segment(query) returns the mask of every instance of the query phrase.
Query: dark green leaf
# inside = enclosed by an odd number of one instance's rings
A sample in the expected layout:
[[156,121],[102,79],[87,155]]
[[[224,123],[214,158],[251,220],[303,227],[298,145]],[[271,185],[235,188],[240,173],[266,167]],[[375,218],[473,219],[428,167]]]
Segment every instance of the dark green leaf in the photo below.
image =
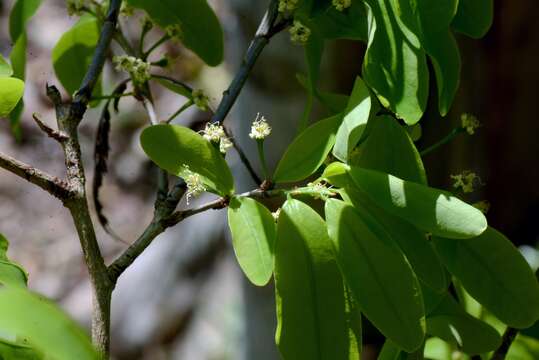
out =
[[539,319],[539,285],[529,265],[515,247],[505,236],[494,229],[489,227],[484,233],[477,237],[466,241],[456,241],[435,237],[433,241],[441,259],[452,274],[459,279],[465,289],[490,312],[506,324],[519,329],[529,327]]
[[407,28],[399,25],[401,18],[412,18],[408,7],[402,7],[394,1],[386,0],[366,0],[372,12],[375,21],[370,21],[368,48],[363,65],[364,80],[376,93],[379,99],[384,106],[389,108],[410,125],[418,122],[422,116],[427,104],[429,77],[425,54],[420,45],[417,35]]
[[461,307],[450,295],[447,295],[438,306],[427,318],[427,332],[444,340],[451,344],[457,346],[465,352],[471,355],[485,353],[497,349],[501,342],[501,338],[498,332],[489,325],[473,317],[464,311]]
[[25,34],[26,22],[33,16],[34,16],[41,3],[41,0],[17,0],[12,9],[10,15],[10,21],[9,26],[10,34],[12,41],[17,41],[19,37]]
[[457,13],[452,23],[452,26],[455,30],[465,34],[473,38],[481,38],[487,33],[492,24],[493,18],[493,0],[460,0]]
[[161,0],[157,2],[153,0],[128,0],[127,3],[132,6],[145,10],[155,22],[164,28],[171,26],[177,25],[181,26],[183,36],[182,41],[184,45],[195,53],[210,66],[215,66],[222,62],[224,50],[223,39],[223,32],[219,21],[206,0]]
[[74,94],[78,89],[92,60],[93,55],[99,36],[99,28],[98,19],[89,16],[84,17],[62,36],[52,51],[52,59],[55,72],[59,80],[65,88],[70,94]]
[[419,348],[423,343],[425,331],[424,308],[418,281],[404,255],[387,234],[383,228],[374,222],[359,215],[353,207],[341,201],[331,199],[326,202],[326,217],[328,224],[328,230],[336,251],[340,269],[362,312],[384,335],[402,348],[410,352]]
[[8,116],[22,98],[24,91],[25,84],[22,80],[15,78],[5,78],[0,78],[0,117],[4,117]]
[[290,144],[278,165],[273,178],[274,182],[279,183],[293,182],[302,180],[313,174],[323,163],[334,145],[336,132],[343,116],[339,114],[320,121],[312,125],[304,131]]
[[378,206],[389,213],[405,220],[422,230],[440,236],[458,239],[463,238],[468,238],[480,235],[487,227],[487,220],[481,211],[446,192],[419,184],[403,180],[392,175],[358,167],[350,167],[349,174],[358,190],[367,196]]
[[247,277],[252,283],[258,286],[263,286],[267,284],[271,277],[273,272],[273,253],[276,234],[275,221],[271,213],[265,206],[250,198],[239,197],[235,197],[231,200],[228,212],[228,221],[232,236],[233,247],[239,264]]
[[339,359],[349,359],[351,355],[359,352],[355,346],[360,346],[348,327],[350,306],[346,304],[344,287],[324,221],[315,211],[300,201],[291,199],[286,202],[282,209],[278,222],[278,232],[275,255],[275,270],[277,315],[278,321],[276,340],[284,359],[332,360]]
[[25,290],[17,288],[5,288],[0,290],[0,328],[5,331],[23,336],[38,350],[42,352],[48,357],[57,360],[74,360],[97,359],[97,355],[85,333],[71,320],[53,304],[42,297],[33,294]]
[[234,189],[234,181],[228,165],[219,151],[199,134],[188,128],[176,125],[167,125],[163,124],[146,128],[141,134],[141,144],[147,155],[160,167],[177,176],[181,176],[185,171],[185,165],[191,171],[200,175],[203,179],[204,184],[211,190],[223,196],[233,195]]
[[309,26],[317,29],[321,36],[327,39],[347,39],[367,41],[368,39],[367,8],[363,2],[356,1],[345,11],[337,11],[334,6],[329,5],[327,11],[319,12],[308,22]]
[[333,151],[334,156],[344,162],[347,162],[351,152],[358,143],[364,134],[373,106],[371,96],[367,87],[361,78],[357,77],[344,115],[343,121],[338,130]]
[[415,146],[404,128],[398,124],[396,120],[388,116],[382,116],[371,119],[372,125],[367,140],[363,143],[358,160],[353,163],[358,166],[387,173],[408,181],[419,183],[425,185],[427,184],[426,173],[420,156]]

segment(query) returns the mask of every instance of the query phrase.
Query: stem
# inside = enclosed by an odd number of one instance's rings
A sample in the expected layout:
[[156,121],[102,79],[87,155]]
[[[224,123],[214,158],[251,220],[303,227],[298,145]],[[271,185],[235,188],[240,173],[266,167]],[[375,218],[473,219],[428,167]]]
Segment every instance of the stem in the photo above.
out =
[[420,152],[421,157],[425,156],[434,151],[440,147],[450,142],[455,138],[461,133],[465,131],[465,129],[461,127],[460,127],[453,129],[449,134],[439,141],[433,145]]
[[142,58],[144,60],[146,60],[152,52],[162,44],[171,38],[170,37],[168,34],[165,34],[157,41],[145,52],[143,53]]
[[227,90],[223,94],[223,98],[211,120],[212,123],[222,123],[229,113],[232,107],[235,103],[253,68],[259,56],[272,37],[281,29],[274,25],[278,15],[278,7],[277,1],[272,0],[267,11],[264,16],[254,38],[250,44],[244,57],[243,62]]
[[228,131],[227,134],[228,136],[229,134],[229,139],[232,143],[234,148],[237,152],[240,158],[240,160],[244,165],[248,171],[255,184],[260,185],[262,184],[262,180],[257,174],[250,162],[245,153],[236,141],[233,136],[230,136]]
[[131,96],[135,95],[135,93],[133,92],[128,92],[126,93],[118,94],[104,95],[98,96],[94,96],[90,99],[93,100],[107,100],[114,99]]
[[259,157],[263,171],[264,177],[265,180],[269,180],[269,174],[267,165],[265,157],[264,146],[264,141],[263,139],[261,140],[257,140],[257,148]]
[[169,117],[166,121],[166,123],[169,123],[182,113],[184,111],[193,105],[193,100],[188,100],[182,107]]
[[503,360],[505,359],[510,348],[515,339],[518,334],[518,330],[509,326],[505,331],[502,338],[502,343],[498,349],[492,354],[491,360]]

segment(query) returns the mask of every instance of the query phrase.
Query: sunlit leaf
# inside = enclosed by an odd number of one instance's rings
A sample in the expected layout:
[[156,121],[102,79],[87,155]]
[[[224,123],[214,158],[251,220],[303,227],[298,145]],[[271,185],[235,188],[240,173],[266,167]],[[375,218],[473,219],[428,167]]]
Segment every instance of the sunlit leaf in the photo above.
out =
[[0,79],[0,117],[4,117],[8,116],[22,98],[24,91],[25,84],[22,80],[15,78],[9,78],[5,77]]
[[1,54],[0,55],[0,77],[9,77],[13,74],[13,70],[11,66]]
[[12,286],[27,287],[27,274],[25,270],[19,265],[9,260],[7,256],[7,251],[9,243],[7,239],[0,233],[0,284],[4,286]]

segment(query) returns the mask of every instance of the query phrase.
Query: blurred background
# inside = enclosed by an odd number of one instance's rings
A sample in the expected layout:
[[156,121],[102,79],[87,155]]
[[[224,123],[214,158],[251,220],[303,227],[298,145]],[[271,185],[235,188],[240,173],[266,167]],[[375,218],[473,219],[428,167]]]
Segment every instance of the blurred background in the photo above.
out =
[[[429,108],[422,122],[422,137],[416,144],[421,150],[439,140],[460,124],[460,115],[465,112],[477,116],[483,125],[474,136],[464,135],[424,159],[431,186],[449,189],[453,185],[449,175],[469,170],[481,176],[482,186],[466,199],[472,202],[486,200],[490,203],[489,222],[524,250],[531,263],[539,264],[536,248],[539,238],[539,120],[537,115],[539,72],[539,33],[535,24],[539,3],[533,0],[507,1],[497,0],[494,25],[486,37],[478,41],[459,36],[463,67],[460,89],[452,111],[443,119],[437,113],[435,86],[432,82]],[[226,214],[222,211],[212,211],[194,217],[161,235],[120,279],[113,297],[112,351],[115,359],[279,359],[273,344],[275,321],[272,285],[258,289],[246,282],[234,258],[226,228]],[[71,219],[62,205],[47,194],[0,169],[0,230],[11,242],[10,255],[29,271],[31,288],[55,300],[80,323],[88,327],[90,318],[90,287]],[[303,111],[304,93],[294,75],[304,71],[302,48],[291,44],[286,32],[275,37],[264,52],[228,120],[235,136],[253,163],[257,164],[254,146],[248,139],[249,126],[258,112],[266,116],[275,130],[267,142],[272,167],[295,134],[296,125]],[[64,0],[46,0],[29,24],[26,105],[22,120],[23,139],[17,143],[11,134],[8,121],[0,120],[0,151],[63,177],[63,155],[58,145],[43,135],[31,119],[32,112],[39,112],[46,122],[54,126],[54,112],[44,92],[46,83],[57,84],[50,59],[50,52],[60,37],[77,19],[67,15]],[[114,230],[127,242],[133,242],[152,217],[156,173],[139,146],[138,135],[147,122],[147,114],[139,103],[128,99],[120,101],[120,114],[113,114],[109,168],[101,194],[104,210]],[[266,1],[238,0],[212,0],[212,5],[220,18],[225,32],[225,63],[215,68],[207,67],[191,53],[176,43],[162,47],[154,55],[154,61],[166,54],[176,60],[167,73],[198,88],[206,89],[214,107],[236,70],[267,5]],[[364,48],[362,44],[337,40],[329,45],[323,62],[322,89],[349,94],[355,77],[360,71]],[[100,107],[88,111],[81,129],[81,139],[89,183],[93,176],[93,148]],[[153,90],[158,118],[165,119],[175,111],[183,99],[157,86]],[[0,51],[5,57],[11,50],[7,21],[13,0],[0,0]],[[112,261],[127,245],[110,237],[96,224],[101,247],[108,262]],[[238,191],[250,190],[255,186],[232,150],[228,159],[239,179]],[[196,127],[208,119],[210,115],[191,109],[174,122]],[[368,329],[365,359],[372,358],[383,341],[374,331]],[[110,93],[115,83],[123,77],[108,64],[104,74],[104,93]],[[133,18],[120,20],[128,36],[138,36],[139,14]],[[162,34],[155,28],[150,37],[155,40]],[[202,196],[191,204],[206,202],[209,197]],[[113,54],[121,54],[118,46],[113,46]]]

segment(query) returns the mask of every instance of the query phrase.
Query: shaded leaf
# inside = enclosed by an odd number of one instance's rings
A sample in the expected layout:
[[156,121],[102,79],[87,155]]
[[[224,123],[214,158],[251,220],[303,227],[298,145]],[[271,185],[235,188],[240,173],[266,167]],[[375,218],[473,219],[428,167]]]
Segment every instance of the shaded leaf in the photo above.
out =
[[465,289],[491,313],[506,324],[519,329],[527,328],[539,319],[539,285],[530,267],[520,253],[506,237],[494,229],[490,227],[478,237],[465,241],[454,241],[437,237],[433,239],[436,249],[447,268],[455,277],[459,279]]
[[370,219],[363,218],[352,206],[338,200],[331,199],[326,202],[325,212],[328,225],[328,230],[336,251],[339,266],[348,285],[363,314],[388,338],[402,348],[410,352],[416,350],[422,345],[425,333],[424,311],[419,284],[405,257],[381,226]]
[[17,41],[19,37],[25,34],[25,30],[26,24],[29,19],[34,16],[38,9],[41,3],[41,0],[17,0],[13,6],[10,15],[9,24],[9,28],[10,34],[12,41]]
[[275,271],[277,314],[278,321],[276,340],[281,353],[285,359],[349,359],[350,354],[356,354],[360,351],[352,347],[359,346],[357,340],[351,341],[348,325],[349,318],[344,294],[345,290],[323,219],[312,209],[300,201],[291,199],[284,204],[278,220],[278,231],[275,254]]
[[473,38],[481,38],[487,33],[493,22],[493,0],[460,0],[458,6],[458,10],[454,19],[451,25],[455,30]]
[[233,248],[237,259],[243,271],[249,280],[254,284],[258,286],[265,286],[269,281],[273,272],[273,255],[276,232],[275,221],[270,211],[263,205],[252,199],[243,197],[234,197],[231,201],[228,210],[228,222],[232,235]]
[[192,130],[183,126],[161,124],[146,128],[141,135],[141,145],[148,156],[160,167],[174,175],[181,177],[185,170],[185,166],[188,166],[189,170],[200,175],[204,183],[209,189],[223,196],[231,195],[234,191],[234,180],[227,164],[220,152],[208,141],[199,134]]

